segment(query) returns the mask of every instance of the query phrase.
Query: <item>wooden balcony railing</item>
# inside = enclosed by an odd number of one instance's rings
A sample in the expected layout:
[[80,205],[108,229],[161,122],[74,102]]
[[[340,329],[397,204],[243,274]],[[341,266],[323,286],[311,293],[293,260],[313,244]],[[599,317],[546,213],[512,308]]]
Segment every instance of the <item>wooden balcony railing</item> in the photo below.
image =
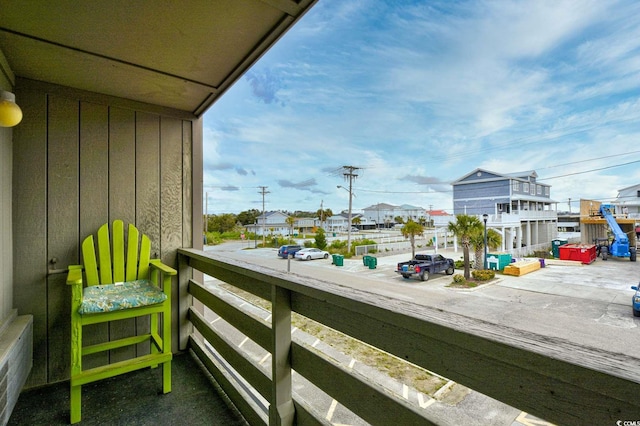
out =
[[[292,389],[292,370],[298,373],[370,424],[438,424],[427,409],[419,410],[362,376],[321,355],[311,347],[292,338],[291,315],[295,312],[505,403],[551,422],[564,425],[615,424],[619,420],[637,420],[640,412],[640,378],[638,358],[582,346],[557,338],[543,336],[450,313],[401,300],[309,278],[305,278],[220,257],[194,249],[179,249],[181,348],[191,347],[201,358],[231,400],[251,424],[327,424],[310,402],[300,399]],[[271,303],[272,316],[270,324],[220,297],[192,277],[197,275],[201,272],[252,294]],[[206,306],[258,345],[271,353],[271,368],[266,373],[205,319]],[[269,407],[268,416],[259,406],[246,385],[238,386],[237,374],[266,400]],[[206,348],[210,344],[236,373],[230,374]]]

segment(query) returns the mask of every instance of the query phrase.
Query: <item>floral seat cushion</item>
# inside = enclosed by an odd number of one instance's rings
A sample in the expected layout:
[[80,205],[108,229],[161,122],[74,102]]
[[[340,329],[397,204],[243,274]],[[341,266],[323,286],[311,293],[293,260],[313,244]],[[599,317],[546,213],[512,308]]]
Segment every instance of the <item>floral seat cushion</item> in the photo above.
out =
[[168,298],[162,291],[149,280],[143,279],[123,283],[88,286],[83,291],[83,298],[82,303],[79,309],[79,314],[87,314],[116,311],[162,303]]

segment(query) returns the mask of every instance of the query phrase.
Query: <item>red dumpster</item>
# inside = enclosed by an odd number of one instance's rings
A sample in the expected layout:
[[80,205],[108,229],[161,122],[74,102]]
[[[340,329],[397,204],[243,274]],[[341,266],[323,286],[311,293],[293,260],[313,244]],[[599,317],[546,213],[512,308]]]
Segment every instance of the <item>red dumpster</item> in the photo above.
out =
[[559,258],[562,260],[568,260],[579,261],[584,264],[590,264],[596,260],[596,246],[588,244],[566,244],[559,247]]

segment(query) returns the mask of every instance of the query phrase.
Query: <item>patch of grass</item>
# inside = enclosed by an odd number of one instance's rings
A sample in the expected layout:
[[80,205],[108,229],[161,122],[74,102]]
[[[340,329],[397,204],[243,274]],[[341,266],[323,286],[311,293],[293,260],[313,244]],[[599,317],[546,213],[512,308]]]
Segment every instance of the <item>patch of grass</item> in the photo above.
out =
[[[427,395],[433,396],[436,391],[446,384],[446,380],[422,368],[395,356],[321,324],[296,313],[292,313],[292,324],[300,330],[321,340],[326,344],[366,365],[377,369]],[[247,292],[222,282],[220,286],[226,290],[257,306],[271,312],[271,303]]]

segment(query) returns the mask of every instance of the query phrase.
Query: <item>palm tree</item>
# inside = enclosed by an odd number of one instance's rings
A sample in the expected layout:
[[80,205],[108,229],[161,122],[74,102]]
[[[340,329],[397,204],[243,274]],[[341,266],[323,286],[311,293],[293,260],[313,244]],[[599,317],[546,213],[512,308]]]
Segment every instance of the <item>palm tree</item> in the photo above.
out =
[[464,214],[456,215],[456,222],[450,222],[447,229],[457,237],[461,244],[463,249],[464,269],[464,276],[466,280],[470,279],[469,254],[470,242],[471,238],[475,233],[483,231],[483,225],[478,217]]
[[422,235],[424,231],[424,227],[420,224],[409,219],[402,229],[402,233],[405,238],[409,238],[410,240],[412,251],[412,258],[415,257],[415,235]]
[[288,216],[285,221],[289,225],[290,229],[289,238],[292,238],[293,234],[293,230],[296,219],[294,216]]
[[328,209],[318,209],[316,213],[316,214],[320,220],[320,227],[324,227],[324,224],[329,217],[333,216],[333,213],[331,209],[327,208]]
[[[474,269],[484,269],[483,253],[484,249],[484,233],[482,229],[481,232],[473,235],[470,239],[470,243],[474,250],[475,257],[474,264],[475,262]],[[489,228],[487,231],[487,245],[489,249],[494,250],[500,246],[502,241],[502,237],[496,230]]]

